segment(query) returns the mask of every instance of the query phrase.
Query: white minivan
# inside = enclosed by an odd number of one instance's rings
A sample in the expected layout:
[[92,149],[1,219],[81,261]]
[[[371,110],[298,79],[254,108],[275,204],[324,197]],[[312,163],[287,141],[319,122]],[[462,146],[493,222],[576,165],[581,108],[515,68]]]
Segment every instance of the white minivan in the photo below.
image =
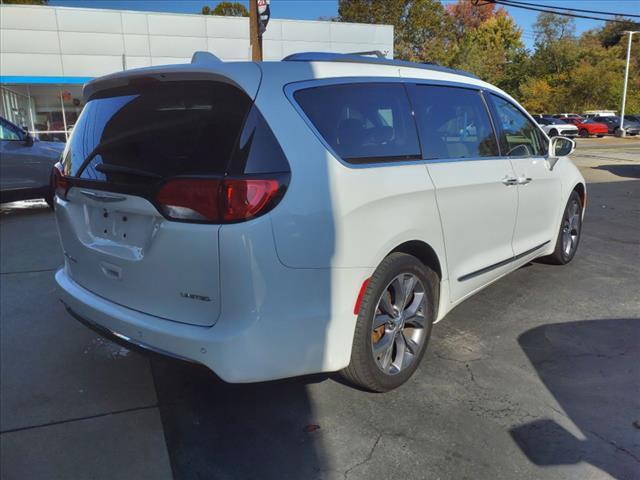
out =
[[468,73],[435,66],[345,54],[313,53],[295,54],[279,62],[223,62],[206,53],[197,53],[190,64],[130,70],[96,79],[84,86],[85,106],[55,172],[55,211],[65,262],[55,276],[69,313],[102,334],[131,345],[206,365],[227,382],[253,382],[337,370],[353,383],[376,392],[400,386],[413,374],[425,352],[432,326],[463,300],[526,263],[541,257],[556,265],[570,262],[578,246],[586,198],[585,181],[568,157],[574,142],[559,136],[550,140],[516,101],[502,91]]

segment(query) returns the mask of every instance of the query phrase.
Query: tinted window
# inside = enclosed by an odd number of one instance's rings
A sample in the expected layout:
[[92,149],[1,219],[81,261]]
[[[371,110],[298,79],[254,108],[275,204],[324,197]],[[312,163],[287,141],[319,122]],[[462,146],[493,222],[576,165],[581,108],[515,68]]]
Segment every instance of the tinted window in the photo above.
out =
[[326,142],[346,161],[353,163],[360,163],[415,159],[420,158],[420,150],[415,125],[406,93],[403,84],[372,84],[366,83],[317,87],[296,91],[294,97]]
[[251,103],[246,95],[234,87],[222,83],[195,82],[170,82],[147,85],[137,90],[110,92],[111,96],[93,99],[87,103],[73,130],[65,157],[65,172],[69,175],[96,180],[106,180],[117,183],[142,183],[178,175],[224,174]]
[[465,158],[495,156],[499,155],[496,139],[486,107],[478,91],[469,89],[461,88],[425,85],[417,85],[411,88],[411,95],[421,135],[424,157],[428,159],[451,158]]
[[255,104],[251,109],[238,140],[228,171],[232,175],[289,172],[289,166],[286,158],[278,142],[269,126]]
[[505,100],[492,94],[490,96],[494,105],[497,118],[495,119],[501,131],[501,143],[503,155],[510,156],[539,156],[546,155],[547,149],[547,142],[536,126],[516,106]]

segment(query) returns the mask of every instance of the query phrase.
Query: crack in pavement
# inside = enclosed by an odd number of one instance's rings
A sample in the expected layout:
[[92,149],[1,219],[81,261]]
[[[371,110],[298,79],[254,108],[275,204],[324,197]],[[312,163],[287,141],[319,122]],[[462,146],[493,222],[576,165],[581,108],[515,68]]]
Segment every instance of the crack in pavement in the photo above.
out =
[[371,460],[374,452],[378,445],[383,435],[382,433],[379,433],[372,447],[367,456],[363,461],[359,462],[346,470],[343,474],[344,479],[346,480],[351,472],[355,469],[365,464]]
[[41,424],[15,428],[0,431],[0,434],[6,434],[46,427],[81,421],[94,419],[108,416],[147,410],[160,407],[157,403],[156,404],[113,411],[82,417],[73,418]]
[[607,439],[596,432],[588,429],[588,433],[593,435],[602,441],[608,444],[614,448],[614,449],[627,455],[640,464],[640,458],[626,448],[619,445],[613,441]]

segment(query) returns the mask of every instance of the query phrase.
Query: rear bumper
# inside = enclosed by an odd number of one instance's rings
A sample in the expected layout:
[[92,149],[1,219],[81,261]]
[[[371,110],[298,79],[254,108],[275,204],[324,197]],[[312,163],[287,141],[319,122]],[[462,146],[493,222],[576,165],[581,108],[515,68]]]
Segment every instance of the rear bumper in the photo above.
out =
[[[262,316],[253,309],[247,308],[246,312],[223,316],[214,327],[206,327],[179,323],[150,315],[116,304],[87,290],[73,280],[63,268],[56,272],[55,278],[61,290],[61,299],[71,315],[96,332],[130,348],[157,353],[205,365],[225,381],[233,383],[255,382],[315,373],[335,371],[344,368],[349,362],[356,317],[352,312],[354,299],[362,282],[371,272],[358,269],[314,270],[287,269],[289,278],[282,282],[282,294],[272,290],[271,294],[277,299],[281,295],[304,300],[304,290],[313,292],[318,299],[318,303],[312,303],[309,296],[296,310],[294,316],[285,310],[279,315]],[[327,279],[331,278],[329,291],[352,292],[342,300],[340,295],[325,296],[318,286]],[[291,286],[300,285],[300,294]]]
[[192,363],[192,360],[180,356],[173,353],[164,351],[155,347],[133,339],[119,333],[111,330],[81,316],[74,311],[68,306],[62,302],[69,314],[79,322],[101,336],[109,340],[130,350],[136,351],[143,354],[150,354],[157,355],[161,357],[167,357]]

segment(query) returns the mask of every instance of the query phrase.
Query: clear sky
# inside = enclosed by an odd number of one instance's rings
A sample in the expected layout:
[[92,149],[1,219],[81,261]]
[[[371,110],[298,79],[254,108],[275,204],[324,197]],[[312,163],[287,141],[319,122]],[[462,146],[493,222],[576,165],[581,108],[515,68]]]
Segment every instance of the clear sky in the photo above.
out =
[[[219,1],[214,0],[50,0],[49,4],[59,6],[103,8],[186,13],[199,13],[203,5],[215,6]],[[272,18],[305,19],[317,19],[321,17],[329,17],[337,15],[338,0],[271,0],[271,6]],[[572,7],[589,10],[619,12],[634,14],[640,14],[640,0],[536,0],[532,3],[544,4],[549,6]],[[533,44],[533,25],[536,19],[537,12],[507,7],[509,13],[523,31],[523,39],[527,47],[531,48]],[[575,19],[577,33],[596,27],[603,22],[583,19]],[[445,4],[452,3],[456,0],[441,0]]]

